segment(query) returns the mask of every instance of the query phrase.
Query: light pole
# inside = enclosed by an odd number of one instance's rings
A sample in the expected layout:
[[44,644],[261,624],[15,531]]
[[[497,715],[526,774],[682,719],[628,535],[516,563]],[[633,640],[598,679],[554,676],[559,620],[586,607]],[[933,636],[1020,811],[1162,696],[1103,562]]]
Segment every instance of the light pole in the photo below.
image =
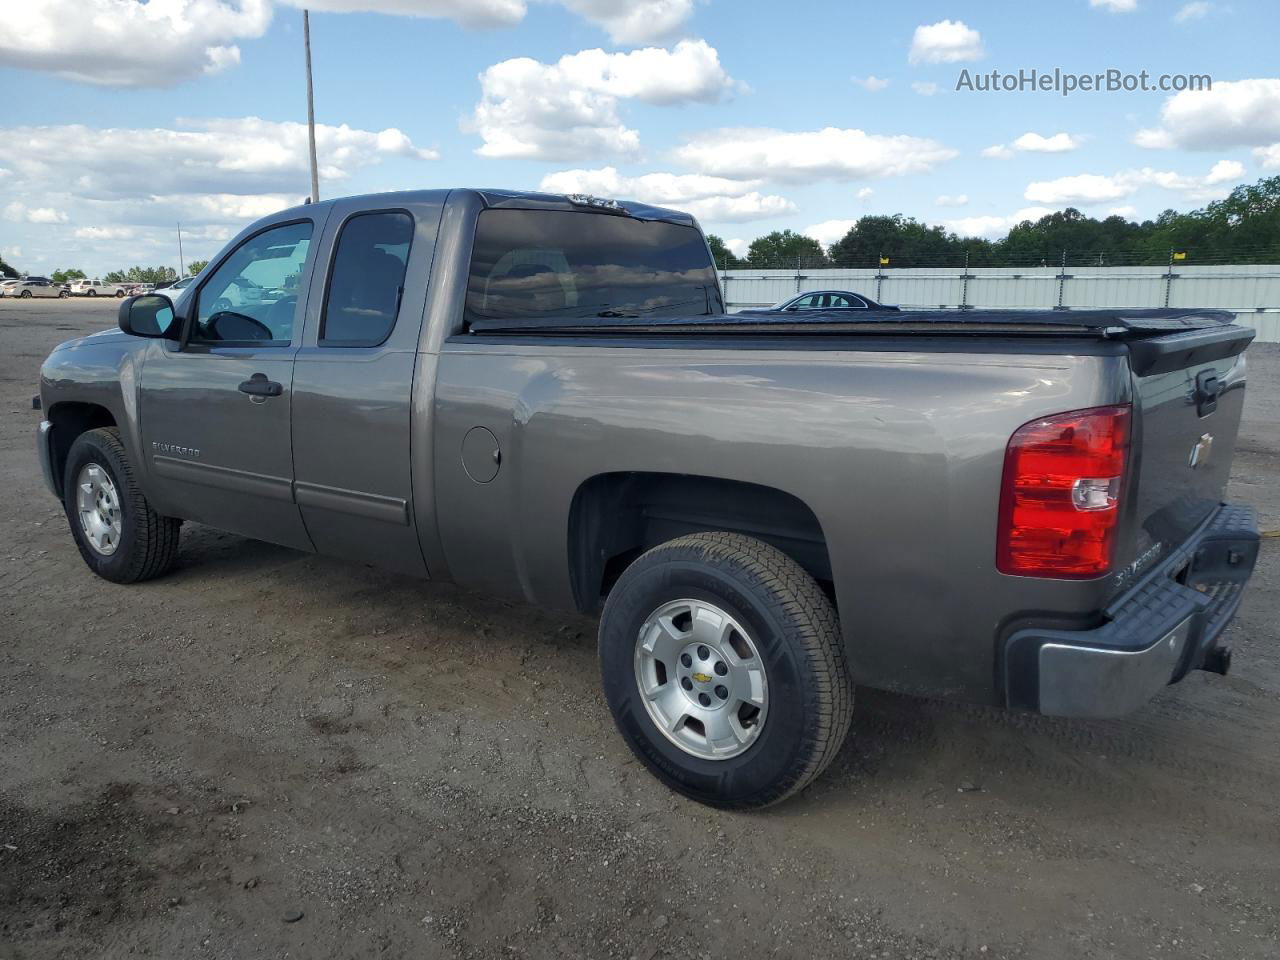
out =
[[181,226],[179,222],[177,226],[179,261],[180,265],[178,276],[179,279],[185,276],[185,270],[182,243]]
[[312,74],[310,36],[309,29],[309,11],[304,9],[303,13],[304,21],[304,42],[305,52],[308,130],[311,188],[310,199],[312,203],[318,202],[319,198],[317,158],[315,135],[314,102]]

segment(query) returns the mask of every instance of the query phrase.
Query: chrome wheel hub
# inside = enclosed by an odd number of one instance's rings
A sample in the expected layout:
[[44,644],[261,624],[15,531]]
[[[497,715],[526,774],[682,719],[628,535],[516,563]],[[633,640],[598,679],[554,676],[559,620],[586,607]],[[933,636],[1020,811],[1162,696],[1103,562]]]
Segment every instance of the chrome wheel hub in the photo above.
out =
[[94,551],[103,556],[109,556],[115,552],[120,541],[122,525],[122,512],[117,488],[104,468],[97,463],[88,463],[81,470],[77,479],[77,511],[80,524],[86,540]]
[[666,737],[685,752],[702,759],[724,760],[741,754],[757,740],[768,713],[768,684],[764,664],[754,643],[744,628],[727,612],[707,601],[687,599],[666,603],[649,615],[639,632],[634,657],[635,680],[649,716]]

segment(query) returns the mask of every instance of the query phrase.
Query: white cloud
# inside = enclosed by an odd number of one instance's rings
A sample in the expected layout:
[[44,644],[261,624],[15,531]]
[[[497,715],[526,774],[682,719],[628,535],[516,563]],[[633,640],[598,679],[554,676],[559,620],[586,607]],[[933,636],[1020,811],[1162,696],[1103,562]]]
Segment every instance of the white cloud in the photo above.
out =
[[[31,0],[6,5],[0,41],[0,65],[51,72],[68,79],[98,85],[134,87],[170,86],[203,74],[216,73],[241,63],[240,42],[260,38],[270,27],[275,6],[305,7],[322,14],[370,12],[424,18],[448,19],[468,29],[513,26],[527,14],[527,0],[149,0]],[[692,13],[694,0],[554,0],[606,31],[615,43],[632,45],[675,38]]]
[[943,20],[933,24],[917,26],[914,32],[908,58],[910,63],[948,63],[981,59],[984,53],[981,37],[978,31],[969,27],[962,21]]
[[870,134],[858,129],[827,128],[818,131],[791,132],[768,129],[721,129],[697,136],[675,151],[678,157],[698,172],[737,179],[760,179],[788,183],[809,183],[819,180],[849,180],[925,173],[956,156],[956,151],[934,140],[903,135]]
[[980,154],[985,157],[1003,159],[1013,156],[1013,150],[1002,144],[996,144],[983,149]]
[[1137,7],[1137,0],[1090,0],[1090,8],[1104,8],[1112,13],[1120,13],[1133,12]]
[[757,189],[759,180],[740,180],[696,174],[651,173],[635,177],[624,177],[612,166],[594,170],[578,169],[561,171],[543,176],[539,189],[554,193],[582,193],[638,200],[642,202],[681,209],[703,220],[714,222],[745,222],[794,212],[796,205],[782,196],[761,194]]
[[1179,92],[1162,104],[1160,126],[1138,131],[1133,140],[1137,145],[1150,148],[1180,148],[1190,150],[1217,150],[1235,147],[1257,147],[1280,141],[1280,78],[1257,78],[1215,83],[1211,90]]
[[867,200],[875,193],[872,187],[862,187],[856,191],[855,197],[859,200]]
[[1275,143],[1268,146],[1255,148],[1252,152],[1258,163],[1265,169],[1280,169],[1280,143]]
[[936,205],[942,207],[959,207],[967,205],[970,202],[968,196],[964,194],[956,195],[939,195],[935,201]]
[[[30,223],[75,223],[65,237],[92,251],[95,244],[118,254],[121,241],[130,240],[127,250],[145,250],[148,238],[162,233],[167,243],[176,221],[184,224],[184,235],[198,236],[204,227],[210,240],[226,234],[225,226],[239,224],[301,202],[309,184],[305,125],[248,118],[186,121],[183,129],[96,129],[80,125],[8,128],[0,139],[0,164],[13,172],[4,182],[4,194],[14,200],[2,211],[7,219]],[[316,137],[322,178],[330,183],[389,156],[420,158],[431,156],[394,128],[378,132],[319,124]]]
[[0,247],[0,258],[7,260],[21,258],[23,255],[22,247],[15,245],[12,246]]
[[1204,179],[1204,183],[1208,185],[1214,185],[1243,179],[1246,174],[1246,169],[1242,163],[1232,160],[1220,160],[1214,164],[1209,173]]
[[91,226],[74,229],[75,238],[95,241],[108,240],[126,240],[134,238],[136,234],[136,229],[129,227],[97,227]]
[[1107,216],[1120,216],[1126,219],[1134,219],[1137,215],[1137,209],[1131,205],[1120,205],[1122,206],[1113,207],[1107,210]]
[[1181,23],[1204,18],[1210,12],[1211,4],[1202,0],[1195,0],[1180,7],[1173,17],[1174,22]]
[[559,0],[564,6],[604,29],[614,43],[630,45],[669,40],[678,34],[693,12],[693,0]]
[[0,65],[47,71],[75,81],[114,86],[167,86],[204,73],[214,73],[239,62],[240,52],[234,41],[261,37],[271,21],[270,0],[166,0],[144,4],[133,0],[32,0],[6,5],[0,40]]
[[[226,193],[305,192],[308,179],[306,124],[247,118],[179,121],[183,129],[95,129],[80,125],[9,128],[0,140],[0,161],[11,167],[22,184],[48,190],[65,190],[84,197],[107,199],[169,193]],[[355,170],[391,155],[432,160],[435,152],[417,148],[396,128],[375,132],[318,123],[316,133],[321,178],[329,181],[343,179]]]
[[638,132],[625,126],[618,115],[619,100],[632,99],[659,105],[692,102],[714,102],[725,94],[733,83],[720,65],[717,51],[702,40],[679,41],[671,50],[650,47],[626,53],[607,53],[600,49],[580,51],[549,65],[530,58],[514,58],[490,66],[480,76],[482,99],[476,106],[470,125],[485,141],[477,152],[483,156],[561,159],[603,154],[629,155],[639,152]]
[[5,206],[3,213],[5,219],[14,222],[24,222],[34,224],[55,224],[67,222],[68,216],[66,212],[50,207],[29,207],[18,201],[14,201]]
[[724,241],[725,245],[733,255],[740,258],[745,257],[749,249],[749,242],[741,238],[735,238]]
[[1023,194],[1026,199],[1038,203],[1079,206],[1089,206],[1126,199],[1144,186],[1153,186],[1184,193],[1186,199],[1197,202],[1218,199],[1230,192],[1222,185],[1244,176],[1245,170],[1240,162],[1223,160],[1216,163],[1205,176],[1194,176],[1146,168],[1122,171],[1113,175],[1083,174],[1030,183]]
[[943,225],[950,231],[962,237],[980,237],[990,239],[1002,237],[1013,227],[1024,221],[1034,222],[1047,215],[1056,212],[1056,208],[1035,206],[1021,209],[1007,216],[988,215],[944,220]]
[[1136,191],[1141,184],[1124,175],[1108,176],[1093,174],[1082,174],[1058,178],[1054,180],[1034,182],[1028,185],[1024,193],[1025,199],[1035,202],[1068,205],[1090,205],[1119,200],[1127,197]]
[[800,232],[819,241],[823,246],[828,246],[842,239],[856,224],[856,219],[831,219],[804,227]]
[[870,92],[877,92],[886,88],[890,85],[890,81],[885,78],[878,77],[874,75],[869,75],[865,77],[855,76],[851,78],[854,83],[866,90]]
[[522,20],[527,11],[525,0],[281,0],[286,4],[300,8],[305,7],[314,12],[335,13],[350,13],[367,12],[437,19],[448,19],[468,28],[484,28],[510,26]]
[[1041,152],[1054,153],[1071,151],[1077,149],[1080,145],[1079,139],[1064,132],[1057,133],[1048,137],[1034,132],[1027,132],[1015,139],[1012,144],[1013,149],[1026,152]]
[[938,93],[940,88],[937,83],[931,82],[922,82],[918,81],[911,84],[913,90],[917,93],[923,96],[932,96]]

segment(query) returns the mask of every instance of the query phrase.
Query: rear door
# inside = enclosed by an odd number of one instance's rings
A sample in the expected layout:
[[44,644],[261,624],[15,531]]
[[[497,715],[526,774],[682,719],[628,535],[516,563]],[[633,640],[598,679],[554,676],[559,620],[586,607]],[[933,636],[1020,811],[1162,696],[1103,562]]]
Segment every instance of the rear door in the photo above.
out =
[[292,436],[298,505],[316,550],[418,575],[426,574],[413,511],[410,449],[414,442],[412,392],[430,270],[442,207],[440,201],[413,201],[370,210],[359,201],[339,201],[334,205],[319,255],[323,268],[317,272],[307,316],[304,339],[295,360]]
[[307,217],[259,230],[234,247],[194,293],[185,309],[191,329],[186,347],[161,340],[142,365],[139,422],[159,510],[244,535],[302,549],[312,548],[292,492],[293,470],[290,439],[290,410],[293,399],[293,359],[301,339],[301,316],[315,260],[312,238],[324,226]]

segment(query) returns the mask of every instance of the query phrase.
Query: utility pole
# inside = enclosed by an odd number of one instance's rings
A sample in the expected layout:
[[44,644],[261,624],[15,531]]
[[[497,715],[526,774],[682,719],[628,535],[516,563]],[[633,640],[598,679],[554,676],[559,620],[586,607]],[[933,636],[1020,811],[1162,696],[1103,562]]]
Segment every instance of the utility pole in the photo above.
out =
[[314,101],[312,75],[311,50],[309,27],[309,10],[303,9],[307,99],[308,131],[311,186],[310,201],[315,204],[319,199],[318,174],[315,134]]
[[178,243],[179,261],[180,265],[178,275],[179,279],[185,276],[185,270],[182,243],[181,228],[180,222],[178,223],[177,228]]

